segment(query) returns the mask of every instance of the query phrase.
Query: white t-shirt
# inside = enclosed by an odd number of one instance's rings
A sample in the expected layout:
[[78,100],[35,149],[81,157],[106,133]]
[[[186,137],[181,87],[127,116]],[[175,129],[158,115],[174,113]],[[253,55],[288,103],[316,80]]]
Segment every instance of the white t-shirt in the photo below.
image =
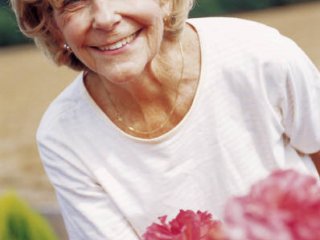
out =
[[198,32],[201,44],[201,77],[195,98],[191,108],[181,123],[169,132],[157,138],[148,140],[136,138],[128,135],[115,126],[99,108],[88,94],[81,75],[52,103],[43,118],[37,134],[40,154],[49,177],[55,188],[69,235],[71,240],[133,240],[138,239],[135,232],[142,235],[146,228],[160,216],[167,215],[171,218],[177,214],[179,209],[206,210],[221,219],[224,204],[230,196],[245,193],[251,184],[260,179],[276,168],[292,168],[317,176],[314,166],[306,154],[320,151],[320,80],[318,71],[300,49],[290,40],[280,35],[276,30],[254,22],[228,18],[203,18],[188,20]]

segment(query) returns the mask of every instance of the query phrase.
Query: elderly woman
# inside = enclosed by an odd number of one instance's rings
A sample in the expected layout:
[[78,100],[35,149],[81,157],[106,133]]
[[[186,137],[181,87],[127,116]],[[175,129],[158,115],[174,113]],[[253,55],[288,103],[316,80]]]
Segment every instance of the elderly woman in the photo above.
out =
[[166,214],[173,217],[179,209],[208,210],[219,218],[225,202],[231,195],[244,193],[252,183],[277,168],[294,168],[318,177],[312,158],[316,160],[320,147],[320,82],[319,73],[302,51],[290,40],[282,36],[275,30],[257,23],[237,19],[223,18],[186,19],[192,4],[191,0],[49,0],[13,0],[13,5],[22,31],[29,36],[58,64],[83,71],[52,103],[43,118],[37,136],[40,154],[49,177],[55,188],[70,239],[77,240],[123,239],[130,240],[139,239],[147,226],[159,216]]

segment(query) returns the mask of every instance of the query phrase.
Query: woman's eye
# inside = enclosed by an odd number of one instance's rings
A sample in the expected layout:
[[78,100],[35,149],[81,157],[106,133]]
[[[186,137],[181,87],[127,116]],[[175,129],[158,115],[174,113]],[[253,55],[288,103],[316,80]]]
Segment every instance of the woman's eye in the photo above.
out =
[[67,6],[71,4],[74,4],[80,1],[81,0],[64,0],[63,2],[63,6]]
[[74,11],[82,7],[84,4],[86,0],[64,0],[63,3],[63,10],[68,11]]

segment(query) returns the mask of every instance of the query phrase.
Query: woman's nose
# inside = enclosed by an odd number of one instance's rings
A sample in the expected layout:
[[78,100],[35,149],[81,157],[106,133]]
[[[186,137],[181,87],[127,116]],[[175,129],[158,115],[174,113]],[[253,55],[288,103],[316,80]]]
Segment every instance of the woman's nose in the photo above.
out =
[[114,5],[110,0],[93,0],[93,7],[92,12],[93,22],[92,24],[94,28],[108,31],[113,29],[120,21],[121,19],[121,15],[116,12]]

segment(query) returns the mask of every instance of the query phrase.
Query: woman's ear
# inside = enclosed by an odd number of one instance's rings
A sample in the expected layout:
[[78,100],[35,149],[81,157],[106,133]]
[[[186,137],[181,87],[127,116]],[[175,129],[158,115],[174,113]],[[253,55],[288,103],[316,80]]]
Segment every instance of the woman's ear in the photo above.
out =
[[62,49],[65,43],[66,43],[62,32],[61,31],[56,19],[55,14],[54,12],[51,17],[50,25],[50,32],[52,36],[55,40],[56,44],[57,43]]

